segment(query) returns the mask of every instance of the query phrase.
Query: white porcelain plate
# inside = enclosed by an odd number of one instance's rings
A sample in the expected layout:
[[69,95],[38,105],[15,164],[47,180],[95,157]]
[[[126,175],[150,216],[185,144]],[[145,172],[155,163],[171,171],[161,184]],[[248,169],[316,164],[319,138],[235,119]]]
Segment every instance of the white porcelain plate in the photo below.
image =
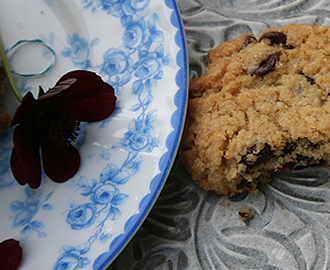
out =
[[[174,0],[42,0],[31,1],[17,0],[0,2],[0,30],[13,71],[19,74],[15,78],[22,95],[31,90],[36,96],[39,84],[46,90],[54,85],[61,75],[73,69],[88,69],[98,73],[115,88],[118,99],[115,113],[103,122],[82,124],[76,146],[81,155],[82,164],[77,174],[66,183],[56,184],[43,175],[41,187],[33,191],[27,186],[19,186],[11,175],[9,160],[12,147],[12,128],[0,137],[0,241],[11,237],[19,240],[24,252],[20,269],[103,269],[110,264],[137,230],[153,205],[166,179],[176,154],[184,121],[187,99],[187,62],[184,35],[178,10]],[[13,114],[18,104],[7,88],[5,95],[1,96],[1,107]]]

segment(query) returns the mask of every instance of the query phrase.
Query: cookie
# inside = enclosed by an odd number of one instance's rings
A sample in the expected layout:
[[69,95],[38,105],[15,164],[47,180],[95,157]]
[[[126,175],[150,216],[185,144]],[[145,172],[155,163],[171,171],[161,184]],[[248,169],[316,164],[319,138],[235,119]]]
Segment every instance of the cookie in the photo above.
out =
[[282,27],[266,29],[257,38],[252,34],[244,34],[232,40],[228,41],[209,51],[207,57],[207,71],[202,76],[191,81],[189,88],[189,96],[187,117],[180,150],[181,159],[194,180],[204,189],[227,195],[233,195],[247,191],[256,192],[258,183],[269,182],[273,173],[299,167],[319,164],[330,167],[330,27],[307,24],[291,24]]

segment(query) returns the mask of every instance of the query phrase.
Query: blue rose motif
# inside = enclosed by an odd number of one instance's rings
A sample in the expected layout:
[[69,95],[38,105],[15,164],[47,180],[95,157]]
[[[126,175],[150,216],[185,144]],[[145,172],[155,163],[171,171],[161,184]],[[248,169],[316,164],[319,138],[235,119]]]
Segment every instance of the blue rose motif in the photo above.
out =
[[139,78],[144,79],[150,78],[157,74],[157,72],[161,69],[162,65],[161,64],[156,57],[148,56],[143,58],[142,58],[138,63],[135,74],[134,75]]
[[129,0],[129,3],[130,7],[131,7],[137,11],[143,10],[149,5],[150,1],[151,0]]
[[125,170],[120,170],[116,165],[112,164],[108,164],[105,169],[103,169],[100,175],[100,181],[103,183],[108,183],[108,181],[109,181],[117,185],[122,185],[126,183],[129,179],[131,175]]
[[126,28],[123,37],[123,41],[124,45],[130,49],[135,49],[140,48],[143,44],[148,38],[149,32],[143,20],[139,20],[141,21],[137,21],[131,22]]
[[67,222],[71,227],[72,229],[79,230],[90,227],[100,215],[101,213],[105,213],[107,208],[108,212],[106,219],[114,220],[119,218],[121,212],[118,208],[118,206],[123,204],[128,200],[128,195],[120,192],[118,185],[122,185],[128,181],[131,175],[126,170],[120,169],[115,164],[108,164],[102,171],[100,175],[100,183],[93,179],[90,181],[85,177],[81,177],[77,184],[71,186],[77,186],[82,190],[81,195],[89,198],[91,202],[90,203],[82,204],[75,206],[73,201],[70,202],[71,210],[66,210]]
[[[9,170],[8,159],[4,160],[0,160],[0,176],[3,176],[7,174]],[[2,184],[1,182],[0,185]]]
[[86,204],[82,204],[74,206],[71,211],[70,210],[68,214],[66,220],[69,225],[70,223],[70,227],[75,230],[79,230],[90,227],[94,222],[96,218],[95,211],[96,213],[96,208],[92,203],[88,203]]
[[94,189],[93,195],[91,197],[91,201],[95,204],[107,205],[107,204],[111,203],[111,201],[118,192],[114,185],[109,182],[108,183],[97,185]]
[[71,270],[76,269],[76,265],[78,265],[79,258],[76,254],[70,253],[65,253],[59,258],[54,267],[54,270]]
[[[110,6],[121,1],[117,0],[102,0],[99,2],[101,2],[103,6]],[[121,2],[123,2],[122,0]]]
[[24,191],[25,195],[26,195],[27,199],[25,202],[17,201],[16,200],[10,203],[10,209],[16,213],[13,223],[14,227],[18,227],[30,224],[34,216],[38,211],[40,207],[40,200],[37,198],[40,198],[41,194],[42,193],[38,190],[32,192],[32,188],[26,187]]
[[140,131],[134,131],[134,132],[130,134],[129,140],[130,140],[129,146],[135,151],[141,151],[145,150],[148,152],[150,151],[147,151],[151,148],[152,138],[149,134],[144,133]]
[[140,152],[144,151],[146,152],[150,152],[154,149],[153,148],[158,146],[158,140],[156,137],[152,137],[151,134],[152,126],[148,126],[144,128],[143,127],[141,122],[137,120],[133,120],[130,124],[129,127],[129,131],[124,134],[124,138],[122,139],[121,144],[129,150],[135,152]]
[[11,208],[14,209],[14,207],[16,207],[16,209],[22,208],[21,209],[15,217],[14,222],[14,227],[18,227],[23,226],[30,223],[34,216],[38,211],[39,207],[39,200],[35,200],[37,201],[33,201],[26,203],[28,204],[24,204],[20,202],[16,201],[11,204]]
[[[121,184],[127,181],[130,175],[125,172],[121,172],[113,165],[108,164],[108,166],[102,171],[101,176],[101,183],[94,186],[92,190],[90,199],[96,206],[101,205],[103,210],[107,208],[109,209],[108,218],[113,220],[118,219],[122,212],[116,207],[123,204],[128,200],[128,195],[119,192],[119,190],[115,185]],[[110,176],[112,180],[107,180]]]
[[111,76],[116,75],[122,74],[128,71],[132,64],[132,60],[128,57],[130,57],[128,53],[124,52],[124,50],[113,48],[111,48],[105,52],[103,56],[104,60],[104,62],[102,66],[101,71],[111,77]]
[[[17,185],[17,181],[12,177],[9,177],[10,172],[11,174],[9,163],[10,163],[9,160],[10,155],[8,153],[8,158],[7,158],[4,160],[0,160],[0,189],[5,187],[13,185]],[[2,150],[0,147],[0,151]]]
[[85,254],[88,250],[84,251],[82,251],[73,247],[66,247],[63,249],[65,249],[64,253],[57,259],[57,261],[54,266],[53,270],[72,270],[80,268],[85,268],[89,263],[90,265],[90,261],[87,257],[82,257],[81,254]]
[[41,208],[44,210],[52,210],[53,208],[51,204],[45,202],[49,200],[52,197],[53,191],[49,193],[45,196],[45,199],[41,200],[40,198],[42,194],[40,190],[33,190],[27,186],[24,191],[26,196],[26,201],[19,201],[15,200],[10,203],[10,210],[16,213],[12,215],[13,227],[17,228],[19,227],[23,227],[20,233],[20,235],[23,239],[27,239],[32,232],[35,232],[40,239],[47,235],[41,230],[45,227],[41,222],[37,220],[33,220],[35,216]]
[[74,64],[82,69],[88,69],[91,65],[89,58],[90,54],[90,50],[88,41],[84,38],[80,38],[78,34],[74,33],[73,35],[68,35],[68,43],[72,47],[63,49],[61,53],[63,57],[70,57]]
[[107,10],[107,13],[117,18],[121,18],[125,16],[124,8],[125,4],[125,0],[100,0],[100,5],[101,5],[103,10]]
[[[146,13],[150,0],[100,0],[100,6],[101,4],[103,10],[107,10],[107,12],[115,17],[123,19],[124,18],[130,17],[136,14],[140,16],[142,16]],[[142,13],[143,14],[138,14],[138,13]]]

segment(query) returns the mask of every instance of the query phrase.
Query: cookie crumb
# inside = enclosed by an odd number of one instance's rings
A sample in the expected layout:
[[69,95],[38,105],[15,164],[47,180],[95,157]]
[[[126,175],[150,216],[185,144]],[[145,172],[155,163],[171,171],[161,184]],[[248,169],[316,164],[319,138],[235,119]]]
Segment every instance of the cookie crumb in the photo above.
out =
[[243,220],[247,220],[252,218],[253,217],[253,213],[250,208],[251,207],[241,207],[237,210],[239,211],[239,215]]

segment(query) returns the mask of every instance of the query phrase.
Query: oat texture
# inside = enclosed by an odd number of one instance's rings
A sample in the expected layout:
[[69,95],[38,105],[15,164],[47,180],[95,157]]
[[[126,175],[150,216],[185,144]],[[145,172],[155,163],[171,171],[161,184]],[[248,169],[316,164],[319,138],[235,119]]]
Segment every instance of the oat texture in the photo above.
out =
[[222,194],[233,195],[247,191],[257,192],[257,183],[269,182],[274,172],[293,169],[298,167],[319,164],[330,167],[330,27],[305,24],[293,24],[280,27],[267,29],[256,38],[251,34],[245,34],[224,43],[209,51],[207,58],[208,69],[204,75],[190,82],[187,118],[180,151],[183,162],[192,177],[202,188]]

